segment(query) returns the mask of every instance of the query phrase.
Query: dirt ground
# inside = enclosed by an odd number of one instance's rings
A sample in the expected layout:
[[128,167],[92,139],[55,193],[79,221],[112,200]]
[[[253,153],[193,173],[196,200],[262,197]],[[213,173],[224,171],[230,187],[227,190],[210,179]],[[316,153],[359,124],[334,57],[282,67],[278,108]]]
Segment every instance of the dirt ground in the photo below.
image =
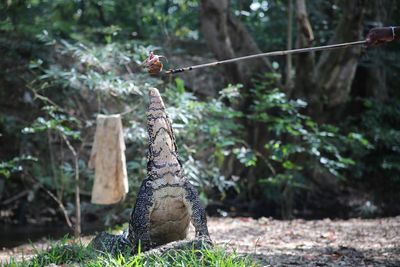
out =
[[246,218],[226,219],[210,219],[210,229],[213,239],[219,244],[233,249],[240,253],[250,254],[255,258],[261,260],[262,265],[273,266],[400,266],[400,217],[395,218],[367,220],[354,219],[345,221],[341,220],[333,221],[328,219],[324,220],[307,221],[303,220],[281,221],[263,218],[256,220]]
[[[264,218],[257,220],[249,218],[209,218],[208,224],[212,239],[218,246],[232,250],[240,254],[246,254],[257,260],[263,266],[394,266],[400,266],[400,216],[393,218],[375,219],[328,220],[330,219],[308,221],[302,220],[282,221]],[[0,253],[0,262],[9,260],[11,256],[17,258],[32,256],[35,250],[30,243],[11,249],[3,249]],[[33,244],[38,249],[46,248],[47,244],[44,240]],[[82,238],[84,243],[89,242],[92,236]]]

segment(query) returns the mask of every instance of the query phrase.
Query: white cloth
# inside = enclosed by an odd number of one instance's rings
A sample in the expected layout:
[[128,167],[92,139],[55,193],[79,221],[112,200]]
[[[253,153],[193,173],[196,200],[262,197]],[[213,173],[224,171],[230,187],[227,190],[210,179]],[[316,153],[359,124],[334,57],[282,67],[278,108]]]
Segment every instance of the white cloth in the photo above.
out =
[[95,177],[92,192],[91,202],[95,204],[111,204],[116,203],[122,200],[128,192],[128,182],[125,155],[125,147],[121,117],[120,115],[97,115],[97,121],[96,132],[89,162],[88,164],[89,168],[95,168]]

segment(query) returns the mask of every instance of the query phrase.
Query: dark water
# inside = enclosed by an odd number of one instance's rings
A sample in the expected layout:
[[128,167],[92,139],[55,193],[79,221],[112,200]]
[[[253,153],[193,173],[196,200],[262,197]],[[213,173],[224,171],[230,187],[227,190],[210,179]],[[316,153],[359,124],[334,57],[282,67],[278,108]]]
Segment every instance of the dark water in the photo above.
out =
[[[59,224],[39,226],[33,225],[14,225],[0,224],[0,248],[9,248],[35,241],[39,240],[42,238],[47,238],[51,240],[59,239],[68,234],[69,236],[73,236],[73,231],[64,225]],[[104,226],[100,224],[85,224],[82,228],[82,233],[86,235],[88,234],[92,234],[98,231],[104,230]]]

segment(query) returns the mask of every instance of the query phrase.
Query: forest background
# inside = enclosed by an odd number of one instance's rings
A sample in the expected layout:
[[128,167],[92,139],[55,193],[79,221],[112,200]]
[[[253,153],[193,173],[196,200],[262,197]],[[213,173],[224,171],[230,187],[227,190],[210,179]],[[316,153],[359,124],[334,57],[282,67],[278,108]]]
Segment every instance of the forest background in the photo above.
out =
[[[18,224],[45,225],[49,223],[72,224],[76,221],[75,212],[76,182],[79,177],[82,226],[95,222],[108,226],[126,222],[134,202],[137,190],[146,173],[147,134],[145,120],[147,88],[154,87],[160,88],[167,105],[187,177],[198,189],[210,216],[271,216],[275,218],[335,218],[397,216],[400,212],[400,138],[399,43],[394,42],[375,48],[354,47],[293,56],[257,59],[175,75],[149,75],[139,67],[151,50],[166,57],[165,69],[236,57],[261,52],[362,40],[370,28],[385,25],[400,25],[398,1],[383,0],[331,1],[185,0],[144,1],[136,0],[70,0],[1,0],[0,5],[0,219],[1,225]],[[126,113],[123,118],[130,192],[123,202],[109,207],[89,204],[94,173],[87,166],[94,135],[96,114]]]

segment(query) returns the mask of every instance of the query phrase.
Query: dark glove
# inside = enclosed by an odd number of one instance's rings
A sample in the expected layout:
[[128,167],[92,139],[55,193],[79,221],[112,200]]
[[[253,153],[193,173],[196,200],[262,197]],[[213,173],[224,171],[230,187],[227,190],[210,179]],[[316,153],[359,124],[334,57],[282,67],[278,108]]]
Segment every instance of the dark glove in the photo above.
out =
[[367,47],[377,45],[388,42],[394,40],[394,29],[391,27],[379,27],[377,28],[372,28],[368,33],[366,39],[367,43]]

